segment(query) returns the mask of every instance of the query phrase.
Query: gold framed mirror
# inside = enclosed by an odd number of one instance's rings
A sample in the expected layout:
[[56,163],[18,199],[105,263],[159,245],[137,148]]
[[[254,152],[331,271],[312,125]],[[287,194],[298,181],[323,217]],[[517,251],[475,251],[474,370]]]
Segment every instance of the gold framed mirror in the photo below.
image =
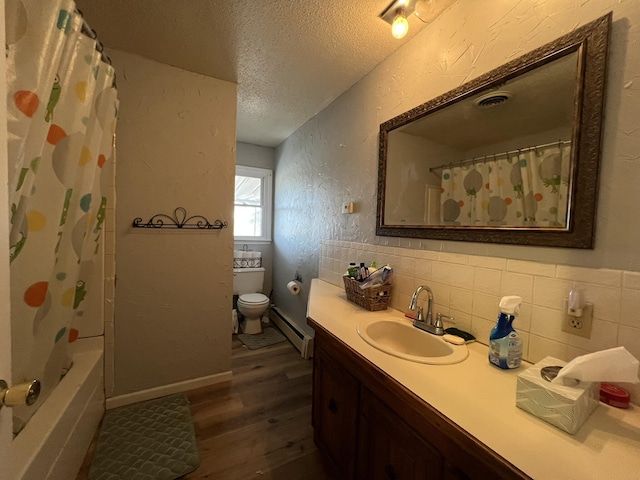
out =
[[607,49],[611,18],[608,14],[560,38],[380,125],[376,235],[389,236],[579,248],[593,248],[606,74]]

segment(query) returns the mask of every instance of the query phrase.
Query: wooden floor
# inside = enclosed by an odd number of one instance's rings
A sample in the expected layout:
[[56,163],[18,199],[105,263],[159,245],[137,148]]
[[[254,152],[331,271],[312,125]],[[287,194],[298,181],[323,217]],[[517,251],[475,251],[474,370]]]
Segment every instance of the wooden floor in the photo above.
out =
[[[197,470],[184,476],[184,480],[208,479],[217,480],[271,479],[276,480],[325,480],[333,478],[314,444],[311,422],[312,362],[301,358],[300,354],[288,341],[258,350],[249,350],[234,336],[232,347],[232,381],[186,392],[190,402],[201,462]],[[87,480],[94,446],[91,446],[76,480]]]

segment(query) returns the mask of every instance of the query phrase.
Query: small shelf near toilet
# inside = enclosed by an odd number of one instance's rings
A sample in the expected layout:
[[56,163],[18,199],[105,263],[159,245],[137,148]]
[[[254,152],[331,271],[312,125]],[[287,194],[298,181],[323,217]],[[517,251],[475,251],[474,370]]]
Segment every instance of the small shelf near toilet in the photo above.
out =
[[174,211],[172,216],[165,214],[157,214],[151,217],[147,222],[143,222],[142,218],[138,217],[133,220],[132,228],[152,228],[159,229],[161,228],[174,229],[217,230],[228,227],[228,222],[217,219],[212,223],[205,217],[201,215],[195,215],[187,217],[185,208],[181,207],[177,207]]

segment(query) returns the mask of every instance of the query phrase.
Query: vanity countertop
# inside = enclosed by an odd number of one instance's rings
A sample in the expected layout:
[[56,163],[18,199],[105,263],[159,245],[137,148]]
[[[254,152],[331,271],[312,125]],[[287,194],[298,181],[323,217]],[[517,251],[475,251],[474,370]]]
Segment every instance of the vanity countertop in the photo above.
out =
[[375,312],[370,312],[346,300],[345,290],[315,278],[311,285],[307,316],[347,345],[529,476],[536,479],[640,479],[640,407],[632,404],[628,410],[615,408],[601,403],[573,437],[515,406],[517,374],[532,365],[525,362],[516,370],[501,370],[488,363],[488,347],[477,342],[469,344],[469,357],[461,363],[450,365],[428,365],[415,363],[386,354],[369,345],[357,334],[356,327],[361,321],[389,318],[410,322],[403,313],[393,309]]

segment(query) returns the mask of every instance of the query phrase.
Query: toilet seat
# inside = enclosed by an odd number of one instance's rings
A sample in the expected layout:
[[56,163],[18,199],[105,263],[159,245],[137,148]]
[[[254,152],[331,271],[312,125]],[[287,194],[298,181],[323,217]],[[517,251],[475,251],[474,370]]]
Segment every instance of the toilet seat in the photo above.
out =
[[259,293],[252,293],[248,294],[244,294],[239,296],[238,301],[243,303],[247,305],[258,305],[270,302],[269,301],[269,298],[263,294]]

